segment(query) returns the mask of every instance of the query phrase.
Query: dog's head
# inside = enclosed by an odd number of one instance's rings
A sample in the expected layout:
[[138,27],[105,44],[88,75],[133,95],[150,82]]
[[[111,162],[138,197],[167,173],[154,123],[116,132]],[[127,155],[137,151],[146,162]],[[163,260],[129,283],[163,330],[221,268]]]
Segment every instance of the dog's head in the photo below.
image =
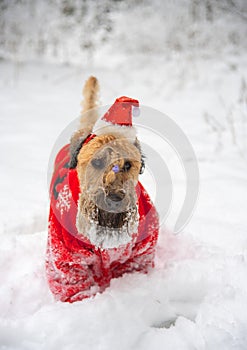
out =
[[88,143],[81,148],[77,157],[77,170],[81,191],[78,208],[77,219],[77,229],[91,240],[91,242],[99,246],[117,246],[130,240],[133,232],[137,230],[138,220],[137,195],[135,190],[138,180],[139,175],[143,168],[143,159],[138,141],[133,142],[121,135],[111,134],[103,134],[94,138]]

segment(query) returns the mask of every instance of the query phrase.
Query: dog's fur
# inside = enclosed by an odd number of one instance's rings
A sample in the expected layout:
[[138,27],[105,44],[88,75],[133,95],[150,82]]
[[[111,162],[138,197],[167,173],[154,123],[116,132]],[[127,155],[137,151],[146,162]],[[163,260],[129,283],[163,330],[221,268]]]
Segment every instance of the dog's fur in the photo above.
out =
[[[82,145],[86,138],[92,131],[98,117],[97,113],[99,86],[97,79],[91,76],[86,83],[83,92],[84,97],[82,113],[79,130],[71,137],[71,158],[76,165],[81,191],[78,208],[77,219],[77,226],[78,232],[82,232],[89,237],[92,243],[99,244],[105,243],[114,238],[116,245],[127,242],[131,232],[137,227],[138,221],[138,213],[136,205],[137,199],[135,188],[138,181],[138,177],[143,164],[143,158],[141,153],[140,144],[137,139],[134,142],[113,129],[104,131],[98,136],[92,139],[89,144]],[[120,171],[116,173],[112,170],[113,166],[118,166]]]

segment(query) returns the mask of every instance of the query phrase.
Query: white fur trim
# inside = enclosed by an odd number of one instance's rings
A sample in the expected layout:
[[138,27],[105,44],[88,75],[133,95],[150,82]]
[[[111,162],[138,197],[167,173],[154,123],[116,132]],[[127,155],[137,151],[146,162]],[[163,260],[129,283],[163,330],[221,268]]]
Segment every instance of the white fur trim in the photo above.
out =
[[105,121],[101,119],[96,122],[96,123],[93,130],[93,133],[97,135],[110,134],[120,134],[131,141],[134,142],[136,138],[136,131],[135,127],[131,126],[122,125],[114,124]]

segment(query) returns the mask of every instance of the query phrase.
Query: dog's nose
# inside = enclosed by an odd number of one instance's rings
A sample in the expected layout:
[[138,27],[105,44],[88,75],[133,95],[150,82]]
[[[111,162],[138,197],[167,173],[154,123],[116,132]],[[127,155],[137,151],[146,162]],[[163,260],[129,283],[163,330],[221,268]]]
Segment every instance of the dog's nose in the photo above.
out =
[[112,201],[117,202],[122,201],[125,196],[125,195],[124,191],[118,191],[120,192],[115,193],[117,192],[110,192],[107,197]]

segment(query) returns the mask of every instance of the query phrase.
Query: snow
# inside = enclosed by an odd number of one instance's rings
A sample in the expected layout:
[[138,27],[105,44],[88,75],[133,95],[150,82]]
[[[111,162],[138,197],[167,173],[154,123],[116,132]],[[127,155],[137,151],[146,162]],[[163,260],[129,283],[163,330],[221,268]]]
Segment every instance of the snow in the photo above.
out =
[[[156,47],[161,37],[154,34],[163,21],[157,10],[158,21],[152,30],[155,19],[151,19],[144,31],[141,24],[128,44],[125,26],[133,26],[133,17],[138,22],[138,12],[136,8],[127,18],[124,11],[115,15],[116,23],[115,44],[121,37],[123,44],[116,52],[110,51],[109,42],[94,57],[92,62],[83,61],[83,65],[64,65],[16,60],[16,62],[0,61],[0,117],[1,123],[0,224],[0,350],[70,349],[150,349],[247,350],[247,226],[246,219],[247,205],[246,154],[247,114],[246,106],[247,56],[242,39],[246,30],[241,21],[232,21],[233,11],[215,21],[210,29],[206,22],[195,24],[196,30],[202,30],[190,52],[187,40],[189,28],[184,32],[175,31],[175,22],[170,17],[166,37],[174,30],[178,42],[184,44],[184,50],[176,51],[169,49],[169,55],[146,51],[144,45]],[[162,226],[156,257],[156,268],[147,275],[136,273],[112,280],[110,286],[104,293],[74,304],[55,302],[47,285],[44,266],[47,235],[48,197],[47,181],[49,158],[58,135],[79,115],[82,84],[91,73],[98,77],[101,87],[101,102],[110,105],[118,96],[125,95],[138,98],[141,104],[155,108],[170,116],[187,135],[196,153],[200,171],[200,193],[196,209],[189,223],[180,234],[174,235],[171,230],[178,215],[184,190],[184,178],[174,153],[167,154],[165,148],[157,142],[157,149],[166,158],[174,180],[174,200],[167,222],[168,229]],[[140,179],[153,197],[156,190],[149,171]],[[234,28],[239,35],[239,46],[228,43],[228,33]],[[143,7],[143,17],[146,21],[151,7]],[[26,49],[26,43],[20,50],[22,59]],[[148,39],[138,43],[142,33]],[[150,138],[150,143],[155,144],[156,140]]]
[[[138,227],[139,220],[136,221],[132,220],[128,224],[123,225],[121,229],[118,230],[110,228],[104,228],[102,234],[102,228],[99,228],[98,224],[97,224],[92,220],[91,226],[86,234],[92,244],[97,247],[104,248],[102,249],[116,248],[129,243],[133,240],[133,233],[137,231]],[[129,226],[131,227],[131,231],[129,230]]]

